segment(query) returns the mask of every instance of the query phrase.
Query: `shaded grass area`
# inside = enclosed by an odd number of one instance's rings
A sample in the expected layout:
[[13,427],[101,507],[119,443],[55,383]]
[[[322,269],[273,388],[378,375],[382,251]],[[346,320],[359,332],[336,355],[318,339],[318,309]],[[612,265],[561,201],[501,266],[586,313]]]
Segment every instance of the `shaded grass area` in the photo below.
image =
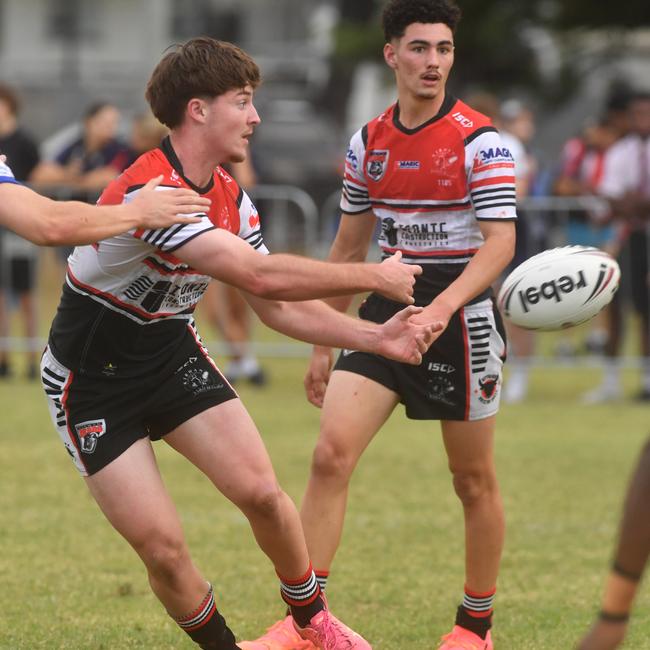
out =
[[[611,556],[623,493],[638,451],[648,433],[648,407],[627,402],[586,408],[576,405],[579,394],[595,382],[588,369],[536,369],[528,403],[502,408],[497,436],[497,462],[509,526],[497,599],[494,637],[498,650],[569,650],[596,610],[607,565]],[[0,473],[2,488],[0,495],[0,648],[192,648],[149,591],[144,571],[134,553],[103,519],[69,460],[49,420],[39,387],[17,379],[0,385]],[[450,628],[463,586],[463,537],[461,511],[452,490],[437,424],[409,421],[397,412],[367,451],[354,477],[343,541],[327,588],[332,609],[369,638],[376,650],[435,648],[438,637]],[[195,560],[215,586],[219,606],[240,638],[255,636],[283,611],[272,567],[256,546],[245,519],[191,466],[162,443],[155,444],[163,475],[180,511]],[[297,502],[301,499],[318,425],[318,411],[305,402],[302,392],[303,359],[266,361],[272,380],[263,391],[242,386],[241,393],[264,437],[282,485]],[[635,616],[627,648],[650,648],[650,620]],[[643,589],[637,607],[640,613],[650,606],[649,593]],[[626,375],[628,389],[634,385],[634,372]]]

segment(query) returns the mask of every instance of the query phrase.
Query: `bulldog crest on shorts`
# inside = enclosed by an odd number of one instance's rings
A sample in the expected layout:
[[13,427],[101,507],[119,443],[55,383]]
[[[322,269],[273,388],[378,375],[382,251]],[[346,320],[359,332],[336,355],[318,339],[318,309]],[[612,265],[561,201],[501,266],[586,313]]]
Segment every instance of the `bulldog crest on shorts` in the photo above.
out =
[[75,429],[79,438],[81,449],[84,453],[91,454],[95,451],[97,444],[98,438],[106,433],[106,424],[104,419],[97,419],[93,420],[85,421],[75,425]]

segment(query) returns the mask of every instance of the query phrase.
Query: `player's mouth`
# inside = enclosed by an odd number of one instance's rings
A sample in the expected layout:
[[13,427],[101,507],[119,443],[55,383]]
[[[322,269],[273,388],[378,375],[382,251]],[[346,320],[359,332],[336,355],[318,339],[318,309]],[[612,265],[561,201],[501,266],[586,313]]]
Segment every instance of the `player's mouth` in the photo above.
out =
[[426,82],[430,84],[440,81],[441,77],[438,73],[430,72],[422,75],[421,74],[421,79]]

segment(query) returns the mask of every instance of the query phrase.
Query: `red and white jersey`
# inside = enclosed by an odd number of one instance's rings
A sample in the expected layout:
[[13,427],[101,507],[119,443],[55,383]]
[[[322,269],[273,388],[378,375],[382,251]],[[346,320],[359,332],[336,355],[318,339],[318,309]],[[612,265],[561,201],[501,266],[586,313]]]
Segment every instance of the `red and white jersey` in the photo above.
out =
[[448,95],[436,117],[413,129],[405,128],[399,121],[399,105],[395,104],[353,135],[347,152],[341,202],[341,210],[347,214],[358,214],[371,209],[382,223],[378,243],[385,256],[401,251],[404,261],[424,265],[426,279],[438,275],[443,284],[455,279],[484,241],[478,224],[479,220],[516,220],[515,181],[513,157],[488,118]]
[[50,334],[50,344],[57,359],[71,369],[84,368],[90,372],[100,370],[108,363],[110,368],[130,366],[130,376],[139,361],[157,357],[168,347],[178,345],[178,337],[184,335],[195,307],[211,280],[174,256],[174,251],[196,237],[214,228],[224,228],[241,237],[262,253],[268,253],[263,241],[258,214],[250,199],[230,175],[218,166],[206,188],[195,187],[183,174],[182,167],[167,137],[160,147],[143,155],[106,188],[99,200],[99,204],[108,205],[131,201],[151,178],[163,175],[160,190],[189,187],[212,200],[209,212],[199,223],[179,224],[156,230],[134,230],[87,246],[77,247],[69,258],[63,294]]

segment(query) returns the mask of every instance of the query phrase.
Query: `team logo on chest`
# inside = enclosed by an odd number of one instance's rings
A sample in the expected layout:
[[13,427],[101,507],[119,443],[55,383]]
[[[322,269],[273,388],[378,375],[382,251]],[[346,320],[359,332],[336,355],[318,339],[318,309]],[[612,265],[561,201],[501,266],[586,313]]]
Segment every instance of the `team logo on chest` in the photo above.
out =
[[366,171],[368,178],[375,182],[381,181],[385,173],[389,157],[389,150],[369,150],[366,163]]
[[459,158],[458,154],[450,148],[438,148],[432,155],[432,167],[431,172],[444,178],[450,178],[454,176],[456,171]]

